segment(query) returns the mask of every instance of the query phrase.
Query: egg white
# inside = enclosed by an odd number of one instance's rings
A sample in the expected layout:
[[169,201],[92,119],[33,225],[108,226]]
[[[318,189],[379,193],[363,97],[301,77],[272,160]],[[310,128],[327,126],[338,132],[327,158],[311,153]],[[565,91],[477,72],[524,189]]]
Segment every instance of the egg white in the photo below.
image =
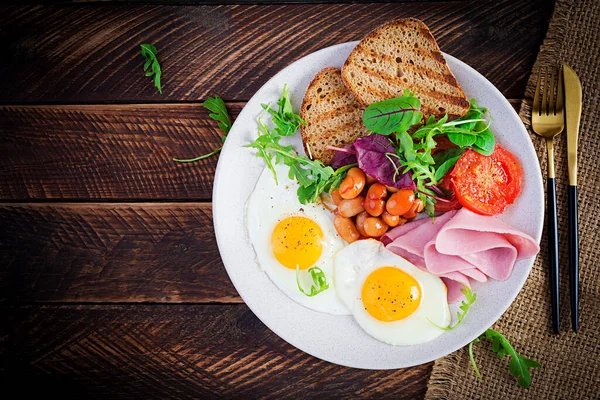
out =
[[[421,270],[403,258],[387,250],[378,240],[361,240],[348,245],[337,253],[334,262],[334,280],[338,294],[352,314],[356,321],[366,333],[383,342],[393,345],[412,345],[424,343],[433,340],[445,331],[431,324],[431,321],[440,326],[446,326],[450,323],[451,317],[447,301],[447,290],[440,278]],[[396,267],[410,275],[419,283],[422,295],[420,304],[412,314],[401,320],[390,322],[380,321],[373,317],[366,311],[362,301],[362,288],[366,279],[373,271],[386,266]]]
[[[268,168],[264,169],[246,205],[247,232],[256,253],[258,262],[263,270],[280,290],[293,300],[306,307],[317,311],[337,315],[348,315],[350,312],[336,294],[333,276],[333,259],[336,252],[343,247],[344,243],[335,230],[333,223],[334,215],[320,204],[301,204],[298,200],[296,192],[299,184],[288,177],[289,168],[284,165],[274,165],[278,180],[276,185],[273,174]],[[314,265],[320,268],[326,276],[329,288],[313,297],[309,297],[299,291],[296,280],[296,271],[281,265],[274,255],[271,244],[271,239],[274,228],[281,220],[292,216],[303,216],[309,218],[319,225],[323,233],[322,248],[322,254]],[[307,269],[300,271],[300,281],[305,291],[309,294],[312,281]]]

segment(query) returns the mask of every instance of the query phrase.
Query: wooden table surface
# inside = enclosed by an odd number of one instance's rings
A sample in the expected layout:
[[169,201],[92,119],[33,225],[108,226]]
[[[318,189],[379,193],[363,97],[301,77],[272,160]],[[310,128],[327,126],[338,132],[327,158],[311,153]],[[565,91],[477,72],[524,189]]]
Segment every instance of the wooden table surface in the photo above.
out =
[[[203,5],[185,3],[164,5],[127,2],[15,6],[0,7],[0,373],[4,398],[19,377],[27,376],[27,385],[18,384],[19,394],[35,391],[109,399],[152,398],[302,398],[309,397],[348,398],[364,397],[423,398],[432,364],[392,371],[355,370],[324,362],[295,349],[266,328],[243,303],[229,279],[219,256],[212,225],[211,196],[217,157],[191,164],[174,164],[172,157],[192,157],[208,152],[220,143],[220,132],[200,104],[209,95],[218,94],[225,99],[234,117],[260,86],[286,65],[320,48],[360,38],[374,27],[398,17],[419,17],[429,25],[443,51],[458,57],[485,75],[517,108],[552,12],[552,2],[540,0],[458,1],[405,2],[392,4],[295,1],[291,4],[222,0]],[[155,43],[163,71],[163,95],[158,94],[142,71],[141,43]]]

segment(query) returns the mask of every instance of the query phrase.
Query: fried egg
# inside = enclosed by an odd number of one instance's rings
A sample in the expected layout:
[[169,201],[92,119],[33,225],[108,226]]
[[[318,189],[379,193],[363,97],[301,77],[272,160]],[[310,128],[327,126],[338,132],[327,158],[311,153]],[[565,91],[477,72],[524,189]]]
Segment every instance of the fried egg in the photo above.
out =
[[424,343],[434,339],[445,331],[433,325],[446,326],[450,323],[451,317],[447,300],[447,289],[441,279],[418,268],[403,258],[387,250],[379,241],[370,239],[356,241],[337,252],[334,262],[334,282],[339,296],[351,312],[355,320],[366,333],[383,342],[393,345],[412,345]]
[[[336,252],[343,247],[344,243],[335,230],[333,223],[334,215],[321,204],[301,204],[297,196],[298,182],[288,177],[289,169],[286,165],[274,165],[278,180],[276,184],[273,173],[266,167],[262,173],[253,192],[250,196],[246,205],[247,231],[256,253],[258,262],[263,270],[280,290],[297,303],[316,311],[337,315],[346,315],[351,314],[337,295],[333,278],[333,259]],[[309,270],[317,266],[324,273],[329,288],[311,297],[300,292],[296,278],[298,265],[299,271],[299,282],[305,292],[310,294],[310,289],[313,283]]]

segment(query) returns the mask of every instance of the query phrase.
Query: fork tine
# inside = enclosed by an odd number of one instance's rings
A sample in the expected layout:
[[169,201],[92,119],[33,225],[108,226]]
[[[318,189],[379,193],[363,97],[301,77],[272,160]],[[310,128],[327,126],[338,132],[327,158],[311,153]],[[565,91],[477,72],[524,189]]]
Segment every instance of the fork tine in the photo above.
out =
[[541,67],[538,71],[538,77],[537,82],[534,99],[533,106],[533,114],[537,114],[540,115],[540,90],[542,69]]
[[562,115],[564,110],[564,105],[563,84],[563,74],[561,69],[559,67],[558,72],[558,78],[557,97],[556,104],[555,115]]
[[556,70],[555,68],[551,68],[551,78],[549,86],[548,84],[549,89],[548,93],[549,99],[549,109],[548,113],[552,115],[556,115],[555,102],[556,80]]
[[548,107],[547,109],[548,103],[548,85],[549,87],[548,80],[548,74],[545,68],[544,67],[543,86],[543,93],[542,97],[541,114],[543,115],[547,115],[548,113]]

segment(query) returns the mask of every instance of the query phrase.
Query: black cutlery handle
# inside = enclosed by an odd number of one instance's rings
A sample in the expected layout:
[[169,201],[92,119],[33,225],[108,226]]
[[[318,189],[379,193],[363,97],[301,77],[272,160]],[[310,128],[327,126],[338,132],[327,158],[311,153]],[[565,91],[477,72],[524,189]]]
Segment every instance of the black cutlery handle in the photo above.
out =
[[571,323],[573,331],[577,332],[579,327],[578,315],[579,301],[579,252],[578,229],[578,210],[577,189],[577,185],[569,185],[568,190],[568,216],[569,238],[569,281],[571,312]]
[[552,317],[552,327],[555,334],[559,333],[560,322],[559,317],[559,297],[558,264],[558,241],[557,218],[556,195],[556,187],[554,178],[547,178],[547,201],[548,223],[548,242],[550,289],[551,295]]

